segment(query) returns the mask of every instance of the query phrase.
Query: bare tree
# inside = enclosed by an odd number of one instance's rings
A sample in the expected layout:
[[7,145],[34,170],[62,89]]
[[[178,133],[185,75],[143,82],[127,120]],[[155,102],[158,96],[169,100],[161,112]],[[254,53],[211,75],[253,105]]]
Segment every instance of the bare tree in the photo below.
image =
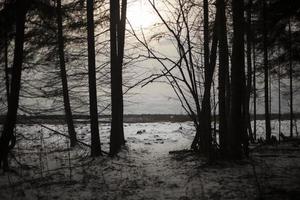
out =
[[[171,86],[178,98],[183,108],[194,123],[196,131],[196,135],[191,146],[194,150],[200,151],[208,157],[211,157],[212,138],[211,129],[210,92],[213,80],[213,76],[216,63],[217,46],[218,42],[217,31],[217,21],[214,22],[211,46],[211,50],[209,53],[209,41],[205,42],[206,46],[206,65],[204,65],[204,75],[202,72],[203,68],[199,64],[197,60],[202,58],[202,42],[203,36],[199,29],[202,22],[198,17],[195,17],[194,13],[200,13],[204,7],[189,1],[179,0],[175,2],[167,1],[161,2],[170,9],[170,17],[162,16],[156,5],[152,1],[148,1],[160,19],[163,26],[159,30],[165,30],[154,34],[148,42],[143,34],[141,39],[132,27],[130,31],[145,48],[147,53],[145,57],[157,60],[164,69],[158,74],[153,74],[144,80],[145,85],[163,77],[166,78],[167,83]],[[152,48],[148,43],[157,38],[161,38],[168,36],[173,43],[178,53],[178,58],[176,59],[161,55]],[[208,40],[209,33],[208,24],[207,25],[206,36]],[[202,88],[204,83],[204,92],[201,94]],[[205,14],[208,15],[208,7]],[[208,23],[208,17],[206,16],[206,22]],[[197,38],[202,38],[201,40],[197,40]]]

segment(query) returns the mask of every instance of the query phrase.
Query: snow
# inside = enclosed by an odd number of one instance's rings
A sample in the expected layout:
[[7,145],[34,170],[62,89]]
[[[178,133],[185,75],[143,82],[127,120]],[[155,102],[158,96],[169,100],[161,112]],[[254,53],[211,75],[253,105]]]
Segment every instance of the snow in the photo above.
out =
[[[105,155],[98,158],[91,158],[87,147],[80,145],[70,150],[68,139],[36,124],[21,124],[17,126],[17,145],[13,152],[16,158],[10,160],[12,171],[4,174],[0,174],[0,199],[98,199],[130,199],[134,200],[143,199],[178,199],[182,200],[195,199],[254,199],[259,197],[260,192],[266,197],[272,195],[272,199],[283,199],[294,194],[299,195],[300,187],[300,143],[286,143],[274,146],[255,146],[250,159],[234,162],[222,161],[210,164],[203,158],[189,151],[171,152],[189,148],[194,135],[194,128],[192,122],[175,123],[167,122],[158,123],[126,123],[124,127],[127,144],[117,157],[111,158]],[[101,139],[102,149],[108,152],[110,124],[99,124]],[[89,145],[90,139],[89,127],[85,124],[76,124],[76,130],[79,140]],[[43,124],[52,129],[66,133],[66,126],[57,124]],[[259,121],[258,137],[263,137],[263,122]],[[288,122],[283,122],[282,132],[288,135]],[[274,136],[276,133],[276,122],[273,122]]]

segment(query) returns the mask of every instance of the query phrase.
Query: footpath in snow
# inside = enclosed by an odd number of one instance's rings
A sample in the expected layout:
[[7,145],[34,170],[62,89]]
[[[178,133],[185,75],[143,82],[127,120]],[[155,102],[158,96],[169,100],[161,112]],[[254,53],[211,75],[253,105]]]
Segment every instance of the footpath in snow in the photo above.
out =
[[[11,161],[12,171],[8,173],[0,175],[0,199],[26,199],[30,200],[39,199],[99,199],[103,200],[122,199],[140,200],[145,199],[177,199],[181,200],[196,199],[256,199],[262,196],[266,199],[297,199],[300,195],[300,144],[298,140],[270,146],[262,146],[258,145],[252,146],[251,159],[246,159],[235,163],[222,161],[208,165],[205,159],[189,151],[178,151],[188,149],[193,138],[194,130],[191,122],[177,123],[164,122],[166,123],[131,123],[125,124],[125,130],[127,145],[117,157],[113,158],[105,156],[93,159],[89,157],[89,149],[83,146],[78,146],[72,150],[68,148],[68,140],[62,136],[56,134],[38,125],[19,125],[17,129],[18,135],[18,142],[14,152],[14,157]],[[84,124],[77,124],[76,129],[79,140],[89,144],[89,127]],[[108,150],[109,124],[100,124],[101,141],[104,152]],[[65,127],[61,125],[45,125],[61,132],[66,132]]]

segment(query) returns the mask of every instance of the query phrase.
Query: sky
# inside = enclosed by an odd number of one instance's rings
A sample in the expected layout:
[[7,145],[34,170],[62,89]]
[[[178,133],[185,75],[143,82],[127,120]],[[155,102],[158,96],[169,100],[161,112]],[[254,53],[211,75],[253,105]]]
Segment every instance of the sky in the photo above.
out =
[[[125,100],[125,113],[130,114],[184,114],[184,110],[182,109],[180,104],[175,96],[173,91],[170,85],[163,83],[151,83],[144,87],[139,86],[130,92],[135,94],[131,96]],[[132,0],[128,2],[128,9],[127,18],[134,30],[139,34],[142,29],[146,37],[150,36],[154,30],[153,30],[152,26],[156,23],[160,23],[160,20],[147,0]],[[158,73],[163,68],[156,62],[150,61],[146,62],[138,63],[135,70],[139,71],[140,74],[145,74],[149,75],[152,73]],[[162,40],[155,43],[156,49],[163,53],[171,56],[176,53],[173,45],[168,42]],[[129,25],[127,23],[127,28],[130,29]],[[141,76],[142,78],[147,76]],[[162,81],[163,79],[159,79]]]
[[[186,114],[170,85],[161,82],[167,80],[161,77],[160,82],[151,83],[143,87],[139,86],[131,90],[129,94],[125,95],[124,102],[125,107],[124,108],[125,114]],[[142,29],[146,37],[150,37],[157,29],[153,28],[153,25],[160,22],[160,20],[157,16],[147,0],[129,0],[128,5],[128,20],[135,31],[139,34],[141,29]],[[133,64],[135,65],[129,66],[127,70],[136,72],[136,76],[132,78],[131,83],[134,83],[154,73],[160,73],[163,68],[158,62],[151,60],[146,61]],[[177,50],[171,42],[165,38],[163,38],[157,41],[152,41],[152,47],[154,48],[162,54],[167,56],[176,58]],[[271,108],[272,112],[277,113],[278,109],[277,81],[276,78],[272,80],[272,101]],[[50,107],[55,107],[56,103],[49,103],[49,100],[45,99],[41,102],[40,100],[33,102],[30,97],[29,100],[21,104],[27,104],[36,107],[42,107],[46,105]],[[282,96],[282,108],[283,112],[289,112],[289,97],[287,92],[286,94]],[[257,104],[258,113],[263,113],[264,109],[263,94],[259,92]],[[300,112],[300,95],[298,94],[294,101],[294,107],[295,111]],[[138,42],[131,37],[130,41],[126,41],[127,49]],[[258,82],[258,86],[261,90],[264,86]],[[98,104],[104,101],[100,96]],[[23,79],[26,75],[26,71],[23,72]],[[160,27],[158,31],[162,31],[163,27]],[[32,75],[28,75],[30,80],[32,79]],[[163,10],[167,8],[163,7],[159,8]],[[156,5],[159,6],[158,2],[162,1],[157,1]],[[29,83],[35,84],[32,80]],[[285,81],[287,86],[289,81]],[[108,103],[109,103],[109,97],[107,97]],[[253,104],[251,104],[251,109],[253,108]],[[297,88],[297,84],[295,84],[295,88]],[[101,56],[100,59],[104,59]],[[128,23],[127,28],[129,29]]]
[[[130,114],[183,114],[185,113],[177,99],[175,94],[169,85],[160,83],[153,83],[142,88],[138,87],[131,92],[136,93],[126,100],[125,105],[125,113]],[[147,0],[134,0],[129,2],[128,7],[128,19],[132,27],[138,32],[141,28],[146,35],[153,30],[152,25],[160,21]],[[175,55],[176,51],[171,43],[165,40],[161,40],[156,43],[155,48],[159,51],[170,56]],[[272,78],[271,100],[272,98],[271,108],[272,112],[277,113],[278,111],[278,97],[277,80]],[[143,71],[156,71],[152,69],[163,69],[157,62],[151,62],[151,64],[140,63],[140,68],[144,68],[143,70],[137,69]],[[283,112],[288,112],[289,108],[289,99],[288,95],[282,95],[281,104]],[[262,113],[264,112],[263,93],[258,93],[257,112]],[[300,113],[299,95],[296,95],[294,102],[294,109]],[[262,85],[258,83],[258,87],[262,89]],[[251,104],[251,109],[253,109],[253,104]]]

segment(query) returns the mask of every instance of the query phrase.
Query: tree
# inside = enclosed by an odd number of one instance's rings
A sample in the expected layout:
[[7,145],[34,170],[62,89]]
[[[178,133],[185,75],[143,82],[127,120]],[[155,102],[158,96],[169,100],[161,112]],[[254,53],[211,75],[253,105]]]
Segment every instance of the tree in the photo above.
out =
[[220,12],[219,19],[215,19],[220,21],[219,22],[218,30],[219,46],[219,127],[220,149],[223,156],[226,152],[227,144],[227,138],[228,132],[227,134],[228,125],[227,127],[228,122],[227,120],[228,116],[228,112],[226,112],[227,108],[226,107],[227,103],[226,102],[226,95],[231,91],[226,91],[226,80],[228,75],[229,65],[228,53],[227,30],[226,21],[225,4],[224,0],[218,0],[217,3],[217,8]]
[[257,96],[256,79],[256,55],[255,42],[254,42],[255,40],[254,35],[252,39],[253,45],[252,51],[253,63],[253,124],[254,122],[253,131],[253,137],[255,141],[257,137],[257,132],[256,134],[257,128],[257,119],[256,121],[257,116],[256,112],[257,102]]
[[[9,41],[8,34],[8,25],[6,20],[5,19],[4,25],[4,57],[5,73],[5,78],[6,92],[7,102],[9,98],[10,85],[9,76],[8,59],[8,45]],[[8,18],[8,12],[6,8],[4,12],[5,17],[3,18]],[[8,5],[7,4],[7,2],[5,0],[4,6]]]
[[291,24],[291,17],[289,17],[288,22],[288,35],[289,41],[288,39],[289,47],[289,77],[290,95],[290,137],[293,137],[293,120],[294,116],[293,103],[293,69],[292,52],[292,41]]
[[[203,35],[204,41],[204,91],[203,98],[201,104],[201,111],[197,112],[198,116],[199,124],[198,123],[196,134],[192,143],[191,148],[195,150],[199,150],[203,153],[210,159],[212,159],[212,145],[211,124],[211,114],[210,97],[211,97],[210,93],[211,87],[213,80],[213,76],[216,64],[216,57],[218,41],[217,32],[217,28],[219,24],[218,21],[219,11],[217,8],[213,29],[213,34],[212,39],[211,52],[209,52],[209,45],[208,12],[208,2],[204,1],[203,8],[204,22],[203,20],[204,30],[204,37]],[[194,100],[199,101],[198,98]]]
[[242,146],[246,149],[248,148],[245,141],[244,136],[245,132],[244,127],[243,108],[245,88],[245,75],[244,71],[245,67],[244,58],[244,4],[243,0],[232,0],[233,30],[233,40],[232,55],[231,78],[231,102],[230,111],[228,139],[229,141],[229,157],[233,159],[239,159],[243,156]]
[[67,76],[65,64],[64,45],[63,31],[62,20],[61,4],[61,0],[57,0],[57,16],[58,34],[57,32],[58,40],[58,47],[59,59],[61,76],[63,92],[63,98],[65,114],[65,118],[68,128],[68,130],[70,138],[70,145],[71,147],[75,146],[77,141],[76,134],[73,122],[73,118],[70,104],[69,95]]
[[120,1],[110,0],[110,31],[111,59],[110,57],[111,63],[111,118],[112,116],[111,123],[110,148],[110,155],[114,155],[120,150],[121,146],[125,144],[123,125],[123,100],[122,77],[122,71],[124,51],[125,34],[126,12],[127,4],[127,0],[122,0],[121,11],[121,17],[120,14]]
[[[291,0],[275,0],[271,1],[263,0],[255,0],[254,3],[255,9],[253,9],[253,14],[256,15],[253,22],[257,24],[253,31],[256,31],[256,36],[255,46],[257,50],[261,51],[263,55],[264,65],[268,64],[268,78],[276,74],[280,73],[281,78],[287,78],[289,82],[289,99],[290,121],[290,135],[293,130],[293,79],[299,75],[296,68],[290,70],[291,66],[300,61],[300,57],[298,56],[299,48],[297,44],[299,40],[299,29],[289,29],[289,24],[293,27],[299,27],[299,15],[300,11],[299,2]],[[267,140],[271,135],[269,126],[266,122],[267,128],[266,126]],[[279,68],[282,68],[282,73],[278,72]],[[264,66],[262,70],[267,70]]]
[[14,130],[15,126],[19,102],[19,95],[21,84],[21,78],[23,58],[24,36],[26,14],[28,6],[28,0],[16,0],[16,31],[15,40],[14,57],[11,78],[11,87],[9,95],[8,104],[8,108],[6,117],[5,122],[3,128],[3,132],[0,139],[0,167],[1,163],[4,170],[8,169],[8,156],[10,149],[14,147],[15,141]]
[[264,64],[264,91],[265,97],[264,96],[265,105],[265,123],[266,137],[266,141],[270,143],[271,135],[270,117],[269,106],[269,82],[268,84],[269,72],[268,53],[268,36],[267,17],[267,7],[266,0],[263,0],[263,52],[264,56],[263,60]]
[[247,67],[247,76],[245,102],[244,112],[245,114],[245,128],[249,137],[252,142],[254,142],[254,140],[251,127],[250,106],[250,101],[252,86],[252,18],[252,0],[249,0],[247,4],[246,11],[246,47]]
[[213,71],[211,67],[210,63],[209,36],[209,19],[208,0],[203,0],[203,14],[204,22],[203,20],[204,32],[204,55],[205,83],[204,81],[205,92],[202,105],[202,111],[203,115],[201,122],[203,122],[203,124],[199,126],[204,128],[202,132],[201,130],[200,139],[200,150],[208,156],[211,152],[212,135],[211,134],[211,107],[210,100],[211,96],[210,91],[211,87],[211,83],[210,79],[213,75]]
[[87,0],[87,25],[88,33],[87,37],[88,43],[88,65],[89,87],[89,99],[91,129],[91,156],[97,156],[101,155],[101,149],[99,133],[98,117],[97,96],[96,80],[95,59],[95,50],[94,29],[94,18],[93,14],[94,10],[94,4],[93,0]]

